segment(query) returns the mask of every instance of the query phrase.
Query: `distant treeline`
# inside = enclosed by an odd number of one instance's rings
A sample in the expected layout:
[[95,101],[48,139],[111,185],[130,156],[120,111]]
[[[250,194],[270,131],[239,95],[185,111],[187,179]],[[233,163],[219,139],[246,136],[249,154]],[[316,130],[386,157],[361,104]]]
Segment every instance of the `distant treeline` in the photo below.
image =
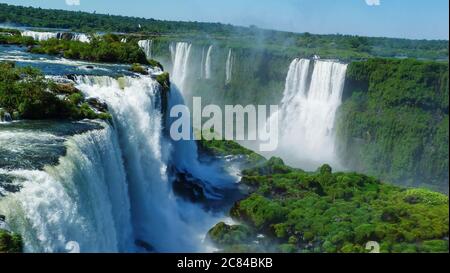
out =
[[14,6],[0,3],[0,23],[15,24],[46,28],[60,28],[83,32],[118,32],[157,36],[182,38],[187,39],[195,37],[195,41],[206,41],[213,40],[220,41],[240,47],[257,47],[303,55],[307,54],[317,54],[325,56],[338,56],[342,59],[362,59],[374,56],[385,57],[405,57],[448,60],[448,41],[438,41],[416,40],[385,38],[373,38],[338,34],[330,35],[316,35],[308,33],[297,33],[260,29],[256,27],[240,27],[217,23],[184,22],[170,21],[121,16],[59,10],[51,10],[38,8]]

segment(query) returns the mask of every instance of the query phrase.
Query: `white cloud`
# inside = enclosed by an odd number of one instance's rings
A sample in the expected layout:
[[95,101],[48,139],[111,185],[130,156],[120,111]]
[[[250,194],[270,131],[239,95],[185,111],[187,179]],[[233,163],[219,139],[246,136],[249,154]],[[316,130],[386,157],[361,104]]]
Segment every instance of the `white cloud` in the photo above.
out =
[[70,6],[76,6],[80,5],[80,0],[65,0],[66,4]]
[[365,0],[366,4],[370,6],[379,6],[381,4],[381,0]]

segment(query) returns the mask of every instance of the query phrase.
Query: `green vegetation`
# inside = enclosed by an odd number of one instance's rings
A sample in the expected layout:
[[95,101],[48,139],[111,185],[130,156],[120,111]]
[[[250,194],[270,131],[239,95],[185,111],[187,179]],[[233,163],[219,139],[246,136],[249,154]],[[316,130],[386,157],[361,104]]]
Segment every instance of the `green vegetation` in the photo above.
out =
[[93,37],[90,43],[85,43],[78,41],[54,39],[39,42],[38,46],[31,48],[32,53],[56,55],[60,55],[66,58],[95,62],[120,63],[132,63],[146,64],[148,63],[145,54],[136,43],[126,42],[128,43],[123,43],[120,41],[120,37],[114,34],[109,34],[99,37]]
[[164,91],[169,92],[170,90],[170,77],[168,72],[164,72],[156,76],[156,81],[162,86]]
[[23,248],[23,244],[22,239],[20,235],[14,233],[12,234],[9,232],[5,230],[0,229],[0,253],[21,253]]
[[233,141],[221,140],[216,140],[214,139],[210,140],[206,140],[203,138],[197,142],[200,151],[211,156],[221,157],[230,155],[239,156],[245,156],[248,163],[253,164],[259,163],[265,161],[264,157],[240,145]]
[[30,67],[20,68],[16,68],[13,63],[0,63],[0,108],[9,113],[13,113],[13,119],[73,119],[77,120],[86,118],[91,119],[109,119],[110,115],[106,112],[94,111],[89,102],[85,101],[82,93],[71,85],[63,84],[59,84],[46,79],[42,73],[38,70]]
[[285,52],[291,55],[310,56],[317,54],[329,58],[337,57],[344,60],[367,58],[372,56],[389,57],[406,57],[448,60],[448,41],[435,41],[361,37],[348,35],[316,35],[308,33],[299,34],[295,33],[260,29],[256,27],[240,27],[216,23],[163,21],[152,19],[96,14],[94,13],[54,10],[0,4],[0,23],[7,23],[11,22],[28,26],[67,29],[83,32],[117,32],[130,33],[164,39],[189,40],[198,44],[211,42],[212,40],[236,49],[243,48],[249,49],[266,48],[273,52],[281,53]]
[[149,59],[148,62],[148,63],[150,66],[160,68],[163,72],[164,70],[164,69],[161,63],[153,59]]
[[347,165],[353,169],[377,176],[385,180],[399,183],[409,186],[427,186],[442,191],[448,191],[449,141],[449,121],[448,116],[449,106],[448,73],[448,65],[434,62],[427,62],[408,59],[403,60],[371,59],[363,62],[354,62],[349,65],[344,93],[345,99],[340,109],[337,124],[338,137],[341,143],[340,154]]
[[148,70],[147,72],[146,68],[139,64],[135,63],[131,65],[130,71],[140,74],[144,75],[148,75]]
[[3,44],[14,44],[19,45],[32,46],[36,44],[36,43],[33,38],[29,37],[22,36],[20,31],[13,29],[6,29],[0,28],[0,45]]
[[332,173],[331,166],[325,165],[312,174],[285,166],[281,159],[273,158],[257,167],[245,170],[241,182],[251,188],[251,194],[246,198],[236,203],[230,212],[231,217],[243,224],[230,226],[221,222],[209,231],[209,238],[225,251],[268,251],[291,252],[367,252],[365,246],[368,241],[375,241],[379,243],[381,252],[448,252],[449,214],[448,197],[442,194],[423,189],[406,190],[392,185],[382,183],[371,177],[355,173]]

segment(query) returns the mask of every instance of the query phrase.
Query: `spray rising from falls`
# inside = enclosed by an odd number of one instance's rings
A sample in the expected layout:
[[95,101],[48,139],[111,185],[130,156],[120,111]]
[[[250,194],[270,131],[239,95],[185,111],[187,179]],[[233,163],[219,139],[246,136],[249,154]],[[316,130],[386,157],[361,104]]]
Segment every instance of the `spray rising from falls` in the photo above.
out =
[[143,50],[148,60],[152,58],[152,47],[153,41],[151,40],[139,40],[138,43],[139,47]]
[[225,67],[226,75],[226,84],[230,83],[232,78],[232,72],[234,59],[232,54],[232,50],[230,48],[229,50],[226,62],[226,69]]
[[[174,148],[177,152],[177,156],[173,160],[179,171],[189,173],[203,182],[203,186],[205,190],[205,195],[211,199],[219,199],[221,196],[215,193],[215,188],[228,188],[232,182],[229,177],[225,177],[213,166],[206,166],[199,163],[198,159],[197,146],[194,140],[182,140],[173,143]],[[173,63],[172,74],[171,80],[176,85],[172,85],[169,102],[169,109],[176,105],[186,105],[185,100],[191,98],[189,92],[186,87],[186,80],[188,76],[189,70],[188,64],[191,52],[191,44],[183,42],[169,45]],[[211,56],[212,46],[210,46],[207,53],[205,65],[206,70],[210,69]],[[175,118],[169,118],[167,122],[167,128],[175,121]],[[193,139],[193,133],[191,129],[191,139]]]
[[170,49],[173,67],[172,68],[172,82],[177,86],[179,90],[184,91],[186,90],[185,85],[188,74],[188,64],[192,45],[188,43],[184,42],[179,42],[170,44]]
[[[187,161],[195,159],[191,147],[181,143],[173,146],[163,133],[164,120],[158,83],[150,77],[132,78],[128,77],[116,79],[105,77],[82,76],[77,78],[77,86],[87,97],[94,97],[106,102],[113,117],[113,125],[102,123],[103,129],[92,130],[72,137],[67,141],[67,153],[56,166],[47,166],[42,170],[0,170],[10,176],[26,181],[21,191],[9,195],[0,200],[0,212],[5,213],[13,230],[23,235],[25,243],[25,250],[32,252],[64,252],[68,242],[77,242],[82,252],[120,252],[153,251],[168,252],[201,251],[203,246],[199,243],[209,227],[218,220],[198,206],[175,197],[172,191],[168,168],[170,162],[180,163],[179,168],[187,169],[197,165]],[[178,157],[170,159],[174,149]]]
[[279,118],[281,127],[280,130],[280,145],[278,153],[293,164],[308,168],[304,162],[310,162],[315,168],[318,164],[329,163],[336,163],[334,133],[334,125],[336,112],[341,102],[341,98],[344,84],[347,65],[331,61],[325,61],[317,60],[313,62],[305,59],[295,59],[290,65],[286,81],[284,93],[281,108],[277,114],[270,118]]

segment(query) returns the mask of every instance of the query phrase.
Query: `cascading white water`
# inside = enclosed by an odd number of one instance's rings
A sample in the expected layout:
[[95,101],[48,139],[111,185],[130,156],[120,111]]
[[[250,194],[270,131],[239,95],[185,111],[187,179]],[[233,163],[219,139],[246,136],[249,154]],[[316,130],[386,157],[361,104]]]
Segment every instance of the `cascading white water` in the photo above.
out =
[[[171,185],[168,180],[167,168],[171,150],[170,142],[163,137],[163,130],[164,122],[162,118],[160,101],[158,93],[159,84],[150,77],[132,78],[124,78],[125,83],[114,80],[112,82],[103,78],[81,77],[78,86],[86,95],[100,98],[107,103],[114,118],[114,123],[118,132],[119,140],[124,156],[131,204],[132,220],[136,238],[149,243],[158,251],[199,251],[199,241],[198,237],[206,232],[207,223],[212,223],[213,219],[199,207],[176,199],[172,192]],[[186,154],[176,151],[177,157],[183,158]]]
[[226,84],[230,83],[232,78],[233,60],[232,50],[230,48],[227,57],[225,70],[226,74]]
[[12,229],[22,235],[25,243],[25,252],[64,252],[67,243],[73,241],[79,244],[82,252],[124,252],[133,250],[133,233],[132,228],[129,224],[131,219],[125,172],[118,143],[113,130],[105,124],[106,128],[102,130],[96,130],[72,137],[67,143],[67,155],[60,159],[59,165],[53,167],[47,166],[44,171],[34,170],[0,170],[0,172],[25,180],[23,189],[19,192],[8,195],[0,200],[0,211],[5,214]]
[[206,59],[205,54],[206,56],[205,52],[205,48],[203,46],[202,50],[202,54],[200,66],[200,79],[204,79],[205,75],[205,57]]
[[[192,170],[202,174],[200,180],[209,172],[202,172],[187,161],[196,159],[196,154],[185,141],[174,145],[162,135],[165,121],[161,112],[161,101],[159,95],[159,84],[148,75],[136,78],[128,77],[116,79],[108,77],[82,76],[77,78],[77,86],[87,97],[95,97],[107,103],[113,118],[113,125],[103,122],[104,129],[96,129],[72,137],[66,142],[67,148],[66,156],[62,157],[57,166],[46,166],[44,170],[0,170],[0,175],[8,175],[23,180],[23,189],[0,199],[0,211],[6,215],[12,230],[23,235],[26,252],[65,252],[67,245],[78,244],[81,252],[132,252],[152,249],[159,252],[167,252],[204,251],[206,246],[201,242],[208,229],[216,223],[218,218],[206,212],[199,206],[174,197],[168,175],[168,163],[179,163],[178,169],[187,170],[187,165]],[[171,104],[179,102],[176,98],[170,97]],[[173,151],[178,156],[170,160]]]
[[28,31],[24,31],[20,34],[22,34],[22,36],[31,37],[35,40],[38,41],[43,41],[48,40],[52,38],[56,38],[58,37],[58,33],[56,32],[44,32]]
[[91,42],[91,38],[87,35],[82,33],[76,33],[75,35],[74,33],[71,39],[72,40],[79,41],[85,43],[89,43]]
[[173,67],[172,68],[171,79],[174,84],[178,87],[178,89],[185,93],[186,90],[185,85],[187,76],[189,57],[190,59],[191,44],[184,42],[179,42],[170,44],[170,49],[172,60]]
[[204,73],[205,79],[211,79],[211,55],[213,47],[212,45],[208,48],[205,61],[204,69],[205,67],[205,75]]
[[[153,41],[151,40],[139,40],[138,43],[139,47],[143,50],[148,60],[152,58],[152,54],[151,49],[152,51],[152,45]],[[126,42],[126,39],[125,40]]]
[[[20,34],[23,36],[32,37],[34,40],[39,41],[45,41],[53,38],[60,39],[62,38],[65,33],[57,32],[46,32],[28,31],[24,31]],[[84,42],[85,43],[89,43],[91,39],[88,35],[81,33],[69,33],[70,35],[70,39],[76,41]]]
[[[300,59],[295,59],[291,64],[287,75],[284,93],[280,111],[271,118],[279,118],[280,122],[280,136],[278,154],[283,156],[290,163],[301,167],[308,168],[305,162],[311,163],[311,167],[315,167],[319,164],[328,163],[336,163],[334,136],[334,129],[335,115],[338,108],[341,103],[341,98],[344,84],[347,65],[331,61],[314,60],[312,75],[309,74],[312,65],[310,60]],[[311,77],[310,83],[307,82],[310,75]]]

